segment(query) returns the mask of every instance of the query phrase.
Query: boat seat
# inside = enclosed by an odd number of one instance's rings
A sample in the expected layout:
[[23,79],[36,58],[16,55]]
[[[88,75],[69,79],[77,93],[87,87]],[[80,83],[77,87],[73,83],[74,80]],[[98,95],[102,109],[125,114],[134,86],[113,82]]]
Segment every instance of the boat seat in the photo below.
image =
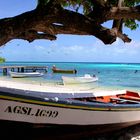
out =
[[119,103],[124,103],[128,102],[131,103],[135,103],[140,104],[140,102],[138,101],[130,100],[118,98],[111,97],[110,99],[113,101],[116,100],[114,101],[119,101]]
[[140,98],[131,96],[126,95],[124,96],[118,96],[122,99],[125,99],[130,100],[139,101],[140,103]]
[[[109,103],[111,101],[110,98],[110,96],[103,96],[99,96],[95,98],[97,99],[95,100],[104,102]],[[115,96],[111,96],[112,97],[117,97]]]
[[126,95],[136,97],[140,97],[140,95],[136,92],[130,91],[126,91]]
[[89,98],[87,101],[99,103],[105,103],[103,104],[108,103],[101,100],[91,99]]

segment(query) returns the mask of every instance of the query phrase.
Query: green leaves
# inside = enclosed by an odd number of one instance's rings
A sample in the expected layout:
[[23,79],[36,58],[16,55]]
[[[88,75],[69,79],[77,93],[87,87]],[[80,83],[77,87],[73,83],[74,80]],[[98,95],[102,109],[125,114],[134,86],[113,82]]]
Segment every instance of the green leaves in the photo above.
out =
[[136,30],[138,26],[139,28],[139,25],[135,22],[137,21],[130,19],[128,19],[126,20],[124,25],[132,30]]
[[93,5],[91,1],[92,0],[60,0],[61,5],[65,8],[69,8],[76,12],[78,12],[80,8],[80,12],[81,10],[83,15],[84,13],[84,15],[89,13],[89,11],[90,13],[93,8]]
[[125,6],[131,7],[139,4],[140,2],[140,0],[124,0],[125,4]]
[[[79,12],[79,10],[81,14],[85,15],[89,14],[92,10],[93,11],[95,5],[94,0],[59,0],[59,1],[64,8],[67,8],[72,10],[76,12]],[[132,30],[135,30],[138,26],[138,24],[134,21],[136,20],[128,19],[124,22],[124,25]],[[140,4],[140,0],[124,0],[124,6],[129,7],[133,7],[139,4]],[[107,4],[113,7],[119,6],[118,5],[118,0],[107,0]]]
[[4,63],[6,61],[5,58],[0,57],[0,63]]

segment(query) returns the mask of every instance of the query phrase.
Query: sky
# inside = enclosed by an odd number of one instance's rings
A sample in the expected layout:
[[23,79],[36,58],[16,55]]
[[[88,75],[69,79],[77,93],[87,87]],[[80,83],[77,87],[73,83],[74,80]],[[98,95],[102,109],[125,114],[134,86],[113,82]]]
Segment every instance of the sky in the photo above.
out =
[[[57,35],[57,40],[53,41],[45,40],[36,40],[30,43],[24,40],[15,39],[10,41],[4,45],[0,47],[0,56],[6,58],[6,61],[35,61],[40,62],[38,61],[49,62],[117,62],[136,63],[140,63],[140,22],[138,22],[139,26],[139,29],[132,31],[129,29],[125,29],[124,32],[126,34],[132,39],[131,43],[125,43],[121,40],[117,38],[117,41],[110,45],[106,45],[101,41],[93,36],[63,35]],[[32,10],[36,7],[37,1],[38,0],[25,0],[21,2],[20,0],[0,0],[0,19],[8,17],[12,17],[20,14],[24,12]],[[104,26],[111,27],[111,22],[109,22],[104,24]]]

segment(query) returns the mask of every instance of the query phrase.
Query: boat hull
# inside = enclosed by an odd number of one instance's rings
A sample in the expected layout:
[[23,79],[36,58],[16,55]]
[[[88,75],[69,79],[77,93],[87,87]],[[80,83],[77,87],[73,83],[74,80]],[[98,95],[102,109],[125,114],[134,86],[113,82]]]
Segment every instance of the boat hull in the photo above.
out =
[[66,70],[56,69],[52,69],[53,73],[59,73],[72,74],[76,74],[76,70]]
[[25,73],[13,72],[9,72],[11,77],[15,78],[19,78],[30,77],[36,77],[43,76],[43,73],[35,72],[29,73]]
[[62,76],[63,83],[64,85],[71,84],[79,84],[86,83],[90,83],[98,81],[98,78],[96,77],[84,78],[86,77],[70,77]]
[[88,108],[79,106],[62,104],[44,102],[32,100],[27,101],[26,99],[19,99],[22,101],[16,101],[10,100],[9,101],[10,97],[8,97],[8,100],[2,99],[0,101],[0,120],[4,120],[21,122],[25,122],[34,124],[53,125],[68,125],[83,126],[94,125],[92,126],[99,125],[104,125],[121,124],[119,125],[126,123],[126,124],[138,122],[140,123],[140,117],[139,119],[140,113],[140,108],[136,108],[124,109],[119,108],[110,110],[104,108],[100,108],[97,106],[91,108],[91,107]]

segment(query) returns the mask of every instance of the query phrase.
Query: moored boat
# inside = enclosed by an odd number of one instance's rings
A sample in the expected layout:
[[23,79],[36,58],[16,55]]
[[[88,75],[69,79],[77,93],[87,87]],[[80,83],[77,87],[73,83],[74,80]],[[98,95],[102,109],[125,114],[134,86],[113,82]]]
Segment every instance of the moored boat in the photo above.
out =
[[98,81],[98,77],[94,75],[95,76],[88,75],[90,74],[85,74],[84,76],[78,77],[74,77],[62,76],[63,83],[64,85],[71,84],[78,84],[85,83],[89,83],[93,82]]
[[91,93],[86,93],[82,94],[78,93],[55,93],[47,92],[45,93],[25,90],[6,88],[0,88],[0,121],[9,121],[22,123],[27,123],[37,125],[55,126],[55,125],[71,127],[71,126],[76,127],[87,127],[96,126],[96,128],[105,126],[108,128],[114,126],[122,128],[128,126],[140,123],[140,97],[138,93],[128,91],[117,94],[110,94],[102,96],[95,95]]
[[54,65],[52,69],[53,73],[59,73],[72,74],[76,74],[77,72],[77,70],[75,69],[62,69],[56,68]]
[[13,78],[19,78],[30,77],[34,77],[43,76],[43,73],[37,72],[15,72],[9,71],[10,76]]
[[52,69],[53,73],[62,73],[71,74],[75,74],[76,72],[76,70],[70,70],[58,69],[54,69],[56,70]]

